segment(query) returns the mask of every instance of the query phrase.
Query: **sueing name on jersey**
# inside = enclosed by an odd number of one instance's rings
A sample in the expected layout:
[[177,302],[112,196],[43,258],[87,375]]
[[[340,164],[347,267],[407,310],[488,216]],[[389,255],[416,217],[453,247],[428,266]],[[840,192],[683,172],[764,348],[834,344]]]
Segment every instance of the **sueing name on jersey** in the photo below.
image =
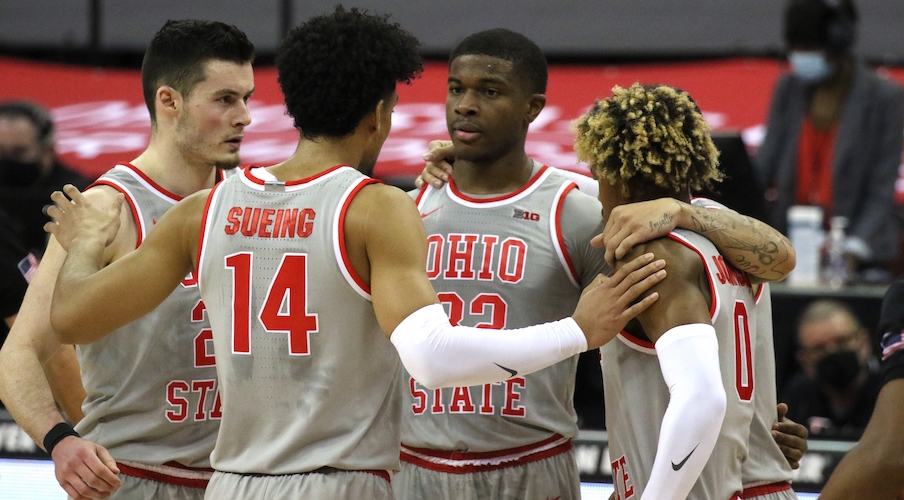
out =
[[231,235],[240,234],[247,237],[274,238],[306,238],[312,233],[316,214],[312,208],[297,208],[285,209],[253,207],[240,207],[236,206],[229,209],[227,216],[227,223],[224,228],[226,234]]
[[725,262],[725,261],[722,255],[712,256],[717,272],[714,274],[721,284],[730,284],[735,286],[748,287],[752,286],[749,276],[745,273],[737,270],[733,267]]

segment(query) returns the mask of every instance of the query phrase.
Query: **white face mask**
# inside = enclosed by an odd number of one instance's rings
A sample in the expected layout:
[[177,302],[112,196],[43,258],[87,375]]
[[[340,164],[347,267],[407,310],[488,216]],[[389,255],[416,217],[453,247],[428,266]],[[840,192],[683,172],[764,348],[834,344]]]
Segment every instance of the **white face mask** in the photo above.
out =
[[822,51],[794,51],[789,54],[789,62],[795,75],[807,83],[815,83],[826,79],[833,72],[833,68]]

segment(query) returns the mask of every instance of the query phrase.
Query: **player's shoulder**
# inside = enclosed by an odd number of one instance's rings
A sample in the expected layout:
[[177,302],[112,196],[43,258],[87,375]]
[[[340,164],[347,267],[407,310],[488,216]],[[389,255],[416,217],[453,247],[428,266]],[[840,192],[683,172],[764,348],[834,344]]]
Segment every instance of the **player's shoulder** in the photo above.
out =
[[635,246],[630,252],[617,263],[616,267],[646,253],[652,253],[656,259],[661,259],[665,261],[669,279],[696,282],[706,272],[702,256],[693,248],[681,239],[670,236],[665,236]]

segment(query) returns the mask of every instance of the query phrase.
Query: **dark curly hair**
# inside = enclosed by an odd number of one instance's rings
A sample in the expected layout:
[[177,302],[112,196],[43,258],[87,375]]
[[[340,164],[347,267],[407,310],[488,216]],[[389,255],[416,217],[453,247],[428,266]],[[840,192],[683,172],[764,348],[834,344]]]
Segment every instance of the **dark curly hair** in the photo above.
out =
[[837,53],[847,52],[853,42],[854,32],[857,19],[857,12],[852,0],[787,0],[784,16],[784,37],[787,46],[816,47],[826,48]]
[[236,27],[225,23],[199,20],[170,20],[156,33],[145,53],[141,70],[144,99],[150,113],[152,124],[156,124],[155,109],[156,90],[163,85],[172,87],[187,97],[195,85],[206,78],[204,64],[211,60],[222,60],[238,64],[253,63],[254,47],[245,34]]
[[511,30],[499,28],[475,33],[462,40],[453,50],[449,59],[450,63],[459,56],[466,55],[485,55],[513,62],[514,71],[524,77],[531,87],[531,93],[545,94],[548,80],[548,67],[546,59],[539,47],[527,37]]
[[665,85],[645,86],[636,83],[627,89],[617,86],[613,88],[613,96],[603,101],[598,101],[587,114],[579,118],[575,124],[576,133],[575,149],[580,160],[588,163],[595,177],[613,183],[621,181],[627,195],[635,197],[659,191],[671,194],[681,194],[689,190],[696,191],[722,179],[724,174],[718,169],[718,153],[711,138],[708,125],[694,102],[686,92]]
[[308,139],[319,137],[343,137],[352,133],[366,114],[373,111],[379,101],[390,96],[399,81],[408,83],[422,72],[422,62],[417,51],[419,44],[417,39],[397,24],[388,22],[388,16],[376,15],[354,8],[347,10],[339,5],[332,14],[314,17],[301,26],[293,29],[279,47],[276,60],[278,80],[285,98],[288,113],[303,136]]

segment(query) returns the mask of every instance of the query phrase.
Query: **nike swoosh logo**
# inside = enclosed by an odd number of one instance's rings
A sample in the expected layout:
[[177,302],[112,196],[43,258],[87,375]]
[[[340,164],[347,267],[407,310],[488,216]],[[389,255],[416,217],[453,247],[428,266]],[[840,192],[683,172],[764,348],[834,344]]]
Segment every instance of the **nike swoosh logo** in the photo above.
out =
[[518,372],[517,371],[503,366],[498,364],[499,363],[494,363],[495,365],[511,374],[511,378],[517,376]]
[[677,464],[676,465],[673,461],[671,464],[674,471],[679,471],[691,456],[699,445],[699,442],[698,445],[694,447],[694,448],[682,461]]
[[435,209],[423,214],[421,214],[421,218],[423,219],[434,213],[440,209],[440,208],[442,208],[441,206],[436,208]]

